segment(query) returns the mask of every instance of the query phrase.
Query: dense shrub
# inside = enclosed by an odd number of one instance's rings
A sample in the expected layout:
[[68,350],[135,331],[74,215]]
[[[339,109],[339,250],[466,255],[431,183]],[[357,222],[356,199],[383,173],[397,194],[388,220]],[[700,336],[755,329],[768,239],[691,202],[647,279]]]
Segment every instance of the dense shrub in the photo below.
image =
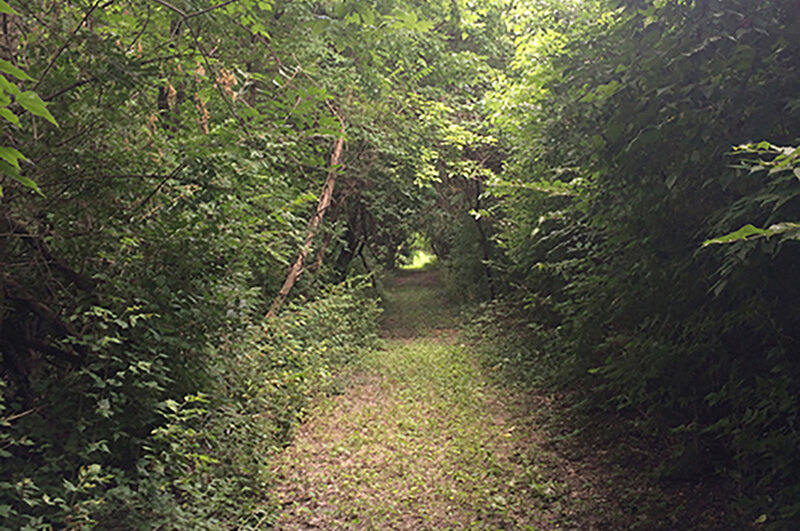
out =
[[[264,460],[286,441],[308,398],[331,387],[331,374],[372,343],[375,305],[359,286],[326,288],[395,261],[397,249],[437,198],[433,186],[439,154],[455,143],[460,151],[478,143],[453,119],[449,82],[472,83],[486,63],[466,50],[451,58],[447,42],[451,34],[462,35],[457,5],[410,1],[386,2],[197,1],[185,2],[0,0],[0,322],[0,420],[0,521],[9,527],[202,528],[254,526],[269,516],[256,506],[263,497]],[[301,249],[307,250],[304,272],[287,300],[305,300],[271,323],[266,338],[258,325]],[[442,129],[459,133],[445,146],[436,145]],[[475,35],[484,35],[479,17],[468,18]],[[333,189],[330,205],[317,202]],[[331,155],[343,146],[341,160]]]
[[[205,378],[194,382],[192,393],[180,398],[160,399],[171,382],[171,373],[159,365],[118,352],[113,371],[106,362],[100,375],[87,368],[78,372],[66,385],[51,390],[32,413],[5,422],[0,428],[4,477],[0,487],[4,530],[66,525],[108,528],[164,527],[178,529],[252,528],[268,520],[268,460],[288,442],[292,429],[303,416],[305,404],[317,393],[336,391],[336,373],[376,343],[377,302],[361,282],[350,282],[330,288],[316,300],[294,306],[268,325],[268,333],[254,323],[244,333],[230,336],[224,344],[207,346],[211,366],[206,368]],[[71,411],[76,396],[81,396],[79,411]]]
[[[800,518],[797,414],[800,390],[798,286],[793,271],[800,249],[789,225],[770,236],[767,226],[798,219],[798,182],[791,172],[758,172],[729,154],[732,146],[765,139],[780,146],[797,146],[799,71],[797,49],[788,45],[800,32],[797,3],[781,0],[764,2],[703,0],[698,2],[648,1],[544,2],[537,17],[525,19],[518,10],[509,19],[519,34],[515,68],[492,99],[500,132],[511,144],[511,156],[497,188],[504,204],[499,239],[504,251],[503,271],[533,320],[571,371],[570,381],[593,393],[594,401],[626,412],[641,429],[675,441],[675,459],[663,472],[679,476],[726,471],[745,491],[761,493],[745,501],[753,519],[763,513],[780,528]],[[703,247],[704,240],[736,230],[749,223],[766,228],[730,244]]]

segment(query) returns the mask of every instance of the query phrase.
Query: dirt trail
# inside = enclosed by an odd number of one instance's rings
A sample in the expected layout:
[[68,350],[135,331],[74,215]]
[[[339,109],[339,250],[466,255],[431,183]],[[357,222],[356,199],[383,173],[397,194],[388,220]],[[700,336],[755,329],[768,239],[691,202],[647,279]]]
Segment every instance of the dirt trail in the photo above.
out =
[[274,501],[280,514],[274,528],[284,530],[432,530],[455,529],[500,530],[733,529],[722,508],[727,495],[712,483],[657,482],[652,472],[665,457],[641,441],[587,428],[587,424],[604,425],[604,419],[573,418],[563,405],[563,396],[538,393],[517,394],[494,385],[477,363],[478,354],[458,337],[458,324],[440,290],[436,272],[412,272],[396,277],[390,287],[382,323],[383,349],[366,354],[342,395],[319,398],[310,410],[308,421],[298,429],[294,443],[280,455],[272,468],[277,481]]
[[438,275],[421,271],[397,277],[391,286],[382,328],[386,348],[367,356],[345,394],[318,400],[293,443],[276,463],[275,472],[280,481],[276,500],[283,510],[277,529],[558,529],[557,517],[548,510],[549,499],[560,495],[558,484],[545,478],[541,470],[517,451],[521,438],[517,427],[510,421],[503,395],[490,384],[476,362],[474,351],[458,341],[456,322],[438,289]]

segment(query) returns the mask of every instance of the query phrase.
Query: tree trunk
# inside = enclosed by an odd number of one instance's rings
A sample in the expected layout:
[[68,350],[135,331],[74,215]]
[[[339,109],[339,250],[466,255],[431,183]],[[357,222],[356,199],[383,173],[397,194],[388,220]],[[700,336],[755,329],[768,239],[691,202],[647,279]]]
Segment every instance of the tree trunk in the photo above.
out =
[[[495,291],[493,273],[489,262],[490,258],[490,244],[482,222],[479,216],[475,220],[480,238],[480,243],[483,261],[482,262],[484,271],[487,281],[490,296],[491,300],[495,298]],[[479,212],[481,208],[480,198],[481,192],[480,180],[476,179],[475,184],[476,189],[475,194],[475,211]]]
[[311,250],[314,237],[325,214],[330,205],[342,155],[345,129],[344,121],[339,118],[341,124],[340,129],[341,136],[337,139],[330,161],[330,169],[321,193],[316,211],[308,224],[308,230],[305,242],[295,262],[292,266],[279,293],[273,301],[264,319],[269,321],[276,315],[294,285],[302,273],[306,259]]
[[327,249],[330,244],[332,240],[333,234],[332,232],[328,232],[325,236],[323,240],[322,244],[317,252],[315,259],[311,266],[306,269],[312,273],[317,271],[322,266]]

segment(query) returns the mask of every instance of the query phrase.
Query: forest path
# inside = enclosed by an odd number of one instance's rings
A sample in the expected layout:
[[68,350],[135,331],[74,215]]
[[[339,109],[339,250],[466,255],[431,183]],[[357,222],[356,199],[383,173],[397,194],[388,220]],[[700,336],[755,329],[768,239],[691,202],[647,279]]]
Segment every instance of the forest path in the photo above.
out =
[[278,483],[275,500],[281,512],[276,529],[559,529],[557,512],[566,517],[561,502],[563,491],[531,456],[538,434],[514,422],[508,406],[510,397],[490,383],[471,348],[459,341],[456,321],[439,289],[437,272],[405,272],[392,281],[382,325],[385,348],[367,355],[343,395],[322,398],[313,405],[307,422],[299,428],[294,441],[273,466]]

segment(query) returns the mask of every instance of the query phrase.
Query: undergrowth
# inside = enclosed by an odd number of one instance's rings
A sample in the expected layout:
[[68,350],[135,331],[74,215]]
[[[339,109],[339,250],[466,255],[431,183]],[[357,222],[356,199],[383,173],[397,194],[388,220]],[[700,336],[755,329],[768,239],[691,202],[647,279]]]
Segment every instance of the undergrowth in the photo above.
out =
[[529,389],[546,386],[551,387],[559,382],[563,383],[566,377],[562,356],[551,346],[553,332],[535,322],[532,322],[521,307],[510,300],[501,298],[471,306],[467,306],[463,308],[464,325],[463,334],[479,352],[483,364],[499,377],[500,381],[524,389]]
[[463,336],[477,352],[484,367],[494,377],[495,383],[520,397],[515,405],[521,423],[534,423],[545,437],[528,451],[551,452],[556,456],[550,460],[555,467],[568,470],[569,486],[575,503],[571,504],[569,517],[564,520],[571,528],[648,529],[738,529],[746,525],[731,504],[735,498],[735,485],[724,478],[706,474],[689,477],[674,477],[665,472],[674,468],[677,457],[671,451],[676,445],[675,438],[655,438],[638,428],[636,417],[606,407],[589,388],[582,387],[557,344],[558,332],[529,322],[524,308],[510,299],[500,299],[466,310]]
[[[182,399],[167,398],[157,403],[148,431],[137,439],[113,430],[132,421],[107,405],[108,399],[96,394],[99,387],[131,385],[151,400],[162,393],[160,385],[169,385],[168,373],[160,382],[150,374],[148,366],[134,363],[103,379],[95,378],[93,389],[77,379],[88,399],[97,398],[98,402],[84,411],[84,421],[97,433],[110,432],[107,440],[76,433],[62,447],[46,443],[45,434],[36,429],[36,414],[0,423],[0,438],[3,479],[0,483],[0,529],[48,529],[66,527],[113,529],[256,529],[271,517],[264,501],[268,484],[267,463],[286,445],[313,395],[335,390],[337,372],[376,345],[377,300],[367,291],[364,283],[350,282],[332,287],[315,300],[293,305],[269,324],[267,335],[255,321],[246,331],[220,345],[207,346],[213,366]],[[138,453],[133,469],[118,465],[120,447]]]

